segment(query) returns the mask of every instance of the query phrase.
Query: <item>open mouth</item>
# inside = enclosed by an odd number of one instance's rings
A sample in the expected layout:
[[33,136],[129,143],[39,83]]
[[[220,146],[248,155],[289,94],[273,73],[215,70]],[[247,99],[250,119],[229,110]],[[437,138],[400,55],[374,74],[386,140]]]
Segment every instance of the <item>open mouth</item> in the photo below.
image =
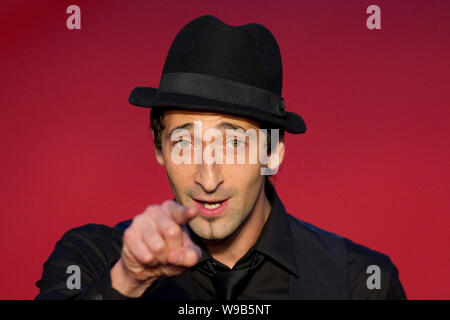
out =
[[228,199],[207,201],[202,199],[193,199],[199,207],[200,209],[201,214],[208,217],[220,215],[224,210],[228,201]]
[[216,202],[200,202],[202,206],[203,206],[208,209],[215,209],[219,207],[220,207],[221,203],[223,203],[223,201],[218,201]]

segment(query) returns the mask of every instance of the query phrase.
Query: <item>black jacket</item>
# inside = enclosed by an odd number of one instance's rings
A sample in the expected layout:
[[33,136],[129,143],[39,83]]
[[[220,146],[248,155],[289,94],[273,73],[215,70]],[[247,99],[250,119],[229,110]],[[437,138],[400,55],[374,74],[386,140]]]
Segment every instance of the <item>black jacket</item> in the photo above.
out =
[[[273,241],[264,241],[270,245],[267,253],[282,261],[290,269],[288,295],[289,299],[407,299],[398,277],[398,271],[388,256],[367,248],[335,234],[328,232],[302,221],[287,213],[273,187],[269,185],[267,193],[272,204],[272,215],[277,214],[276,229],[281,232],[271,237]],[[132,221],[128,220],[119,224],[112,228],[104,225],[90,224],[70,230],[56,244],[54,250],[45,264],[41,280],[37,282],[40,292],[36,299],[121,299],[125,298],[111,287],[110,269],[120,257],[123,233]],[[170,299],[181,300],[198,299],[193,283],[190,270],[176,277],[164,277],[155,282],[142,298],[155,299]],[[70,265],[78,265],[81,270],[81,289],[68,289],[66,282],[69,276],[66,269]],[[368,272],[368,267],[375,265],[380,269],[380,288],[369,288],[367,282],[373,271]]]

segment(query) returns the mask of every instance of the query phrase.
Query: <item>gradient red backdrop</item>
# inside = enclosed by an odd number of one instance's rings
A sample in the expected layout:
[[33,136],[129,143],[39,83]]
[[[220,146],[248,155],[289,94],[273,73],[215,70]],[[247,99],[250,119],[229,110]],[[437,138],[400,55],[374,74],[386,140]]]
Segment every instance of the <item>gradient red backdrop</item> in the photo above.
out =
[[[305,135],[287,135],[287,159],[276,181],[276,187],[289,212],[297,217],[389,255],[397,266],[409,299],[450,298],[449,259],[450,98],[450,0],[397,1],[287,1],[205,1],[201,0],[177,1],[30,1],[1,1],[0,40],[1,170],[0,299],[31,299],[38,293],[35,284],[56,241],[70,228],[88,223],[114,224],[141,213],[146,206],[172,197],[163,169],[156,164],[149,129],[149,110],[130,106],[127,101],[129,93],[135,86],[158,86],[163,63],[171,42],[181,27],[197,16],[211,13],[233,26],[257,21],[267,26],[277,38],[281,49],[284,69],[283,93],[288,111],[300,112],[309,127]],[[366,25],[366,7],[376,3],[381,9],[381,30],[367,30]],[[66,7],[76,3],[81,9],[81,30],[66,29]]]

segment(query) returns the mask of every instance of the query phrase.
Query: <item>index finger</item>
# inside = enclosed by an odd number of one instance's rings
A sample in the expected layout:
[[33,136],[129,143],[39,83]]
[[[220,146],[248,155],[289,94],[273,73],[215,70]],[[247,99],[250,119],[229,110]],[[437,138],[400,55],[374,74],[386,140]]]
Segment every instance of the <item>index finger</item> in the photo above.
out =
[[163,210],[177,223],[180,225],[184,225],[194,218],[199,214],[199,208],[194,206],[195,207],[185,207],[174,201],[167,201],[162,204],[162,206]]

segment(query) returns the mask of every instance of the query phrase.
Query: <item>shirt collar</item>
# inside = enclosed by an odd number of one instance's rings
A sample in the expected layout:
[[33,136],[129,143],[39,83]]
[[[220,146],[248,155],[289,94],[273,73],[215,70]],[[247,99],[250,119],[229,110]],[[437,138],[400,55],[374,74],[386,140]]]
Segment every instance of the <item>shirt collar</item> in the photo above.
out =
[[[298,270],[295,257],[295,252],[292,245],[293,241],[292,233],[289,224],[287,213],[273,186],[270,182],[266,183],[266,195],[272,207],[269,217],[264,225],[259,238],[253,247],[253,248],[274,261],[283,267],[287,269],[296,276],[298,276]],[[198,264],[214,258],[209,253],[200,238],[192,230],[189,226],[187,226],[193,242],[199,246],[202,250],[202,256],[199,261]]]

